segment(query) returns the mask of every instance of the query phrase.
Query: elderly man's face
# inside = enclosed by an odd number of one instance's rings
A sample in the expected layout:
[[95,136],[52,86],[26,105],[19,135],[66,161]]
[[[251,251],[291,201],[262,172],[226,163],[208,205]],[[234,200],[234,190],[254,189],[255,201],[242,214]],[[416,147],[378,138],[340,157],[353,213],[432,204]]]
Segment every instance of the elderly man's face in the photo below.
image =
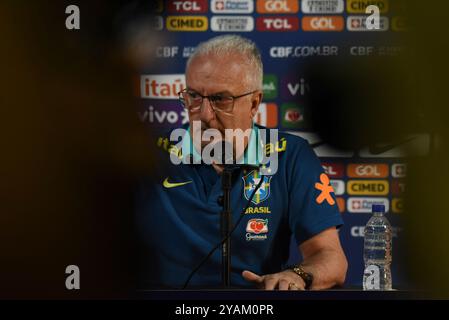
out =
[[[256,84],[250,79],[254,72],[248,65],[242,64],[242,57],[237,54],[233,54],[229,55],[224,58],[211,54],[197,56],[192,60],[186,72],[186,80],[187,88],[204,96],[219,94],[224,94],[234,96],[238,96],[256,90]],[[203,104],[200,110],[195,112],[189,112],[189,119],[191,128],[193,128],[193,121],[201,121],[201,131],[211,128],[218,129],[224,136],[224,129],[240,129],[245,130],[252,127],[252,119],[256,113],[262,97],[261,90],[252,94],[239,98],[234,101],[234,107],[232,113],[215,112],[212,107],[208,99],[203,99]],[[200,134],[203,132],[192,132],[195,134]],[[202,142],[203,147],[208,142]]]

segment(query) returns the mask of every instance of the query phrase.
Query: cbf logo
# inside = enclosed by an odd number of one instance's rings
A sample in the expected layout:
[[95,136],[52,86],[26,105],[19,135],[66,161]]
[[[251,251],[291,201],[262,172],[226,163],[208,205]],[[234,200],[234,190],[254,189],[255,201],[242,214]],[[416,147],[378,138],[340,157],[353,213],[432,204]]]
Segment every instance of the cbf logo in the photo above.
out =
[[[242,178],[244,182],[244,195],[247,200],[249,200],[253,192],[259,183],[261,178],[259,171],[253,170],[247,175]],[[262,176],[263,181],[260,187],[256,192],[252,199],[252,203],[256,204],[256,205],[262,202],[268,198],[270,194],[270,183],[272,176]]]

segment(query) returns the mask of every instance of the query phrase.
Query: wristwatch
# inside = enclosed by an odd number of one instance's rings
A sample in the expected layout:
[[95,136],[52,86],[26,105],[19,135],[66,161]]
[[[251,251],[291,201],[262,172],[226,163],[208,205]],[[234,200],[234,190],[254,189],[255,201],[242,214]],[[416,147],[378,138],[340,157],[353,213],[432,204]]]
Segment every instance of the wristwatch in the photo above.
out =
[[287,268],[291,270],[294,272],[304,280],[305,284],[305,289],[309,289],[311,286],[314,278],[312,274],[308,272],[304,271],[303,267],[299,264],[300,265],[294,265]]

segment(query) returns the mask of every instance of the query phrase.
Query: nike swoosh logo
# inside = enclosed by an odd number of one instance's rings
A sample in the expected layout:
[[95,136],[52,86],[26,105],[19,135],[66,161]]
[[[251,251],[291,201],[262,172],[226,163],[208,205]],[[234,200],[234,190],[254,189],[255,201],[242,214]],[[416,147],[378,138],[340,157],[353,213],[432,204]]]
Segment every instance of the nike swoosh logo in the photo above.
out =
[[381,146],[375,145],[369,146],[368,149],[371,154],[378,155],[389,151],[393,149],[411,141],[415,139],[417,137],[412,137],[396,142]]
[[176,183],[172,183],[168,181],[168,176],[163,182],[163,186],[166,188],[172,188],[182,186],[190,183],[193,181],[182,182]]
[[325,144],[325,142],[323,141],[320,141],[316,142],[312,144],[310,144],[310,147],[314,149],[321,146]]

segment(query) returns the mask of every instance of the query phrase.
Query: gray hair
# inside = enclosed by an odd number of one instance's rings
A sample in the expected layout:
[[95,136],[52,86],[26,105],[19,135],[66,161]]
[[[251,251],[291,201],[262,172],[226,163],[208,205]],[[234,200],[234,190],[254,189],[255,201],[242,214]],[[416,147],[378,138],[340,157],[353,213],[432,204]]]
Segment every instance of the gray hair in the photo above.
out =
[[254,68],[255,72],[249,75],[256,87],[255,89],[262,90],[263,80],[263,65],[260,52],[254,42],[238,35],[222,35],[210,39],[199,44],[196,48],[194,52],[189,58],[186,65],[186,70],[187,70],[192,60],[196,57],[207,54],[213,54],[222,57],[234,53],[240,54],[244,57],[246,57],[245,62],[253,68]]

